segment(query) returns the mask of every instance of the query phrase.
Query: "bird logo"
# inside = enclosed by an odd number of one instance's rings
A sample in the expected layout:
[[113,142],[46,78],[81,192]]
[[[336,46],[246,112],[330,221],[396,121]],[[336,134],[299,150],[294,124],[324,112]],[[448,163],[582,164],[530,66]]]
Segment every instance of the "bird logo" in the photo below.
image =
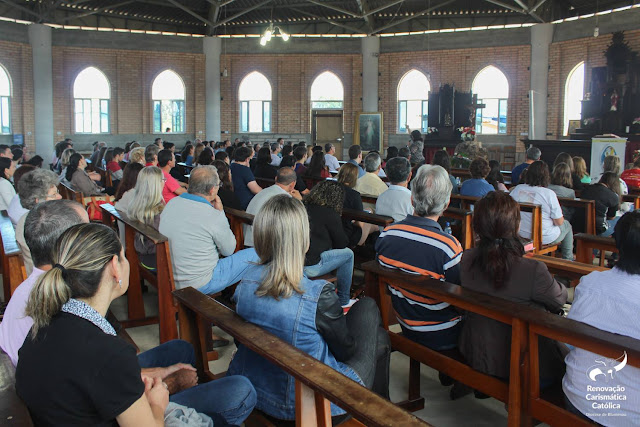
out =
[[627,362],[627,355],[625,350],[624,355],[617,359],[595,359],[596,365],[591,366],[587,371],[587,375],[592,381],[596,382],[602,380],[608,382],[614,379],[616,373],[626,366]]

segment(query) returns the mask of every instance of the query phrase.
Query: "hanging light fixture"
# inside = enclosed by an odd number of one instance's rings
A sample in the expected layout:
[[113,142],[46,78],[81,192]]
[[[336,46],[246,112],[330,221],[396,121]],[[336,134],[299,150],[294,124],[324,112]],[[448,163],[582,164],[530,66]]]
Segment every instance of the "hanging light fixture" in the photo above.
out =
[[282,30],[279,26],[273,26],[273,23],[270,23],[269,27],[265,30],[264,34],[260,37],[260,46],[264,46],[278,33],[284,42],[289,41],[290,35]]

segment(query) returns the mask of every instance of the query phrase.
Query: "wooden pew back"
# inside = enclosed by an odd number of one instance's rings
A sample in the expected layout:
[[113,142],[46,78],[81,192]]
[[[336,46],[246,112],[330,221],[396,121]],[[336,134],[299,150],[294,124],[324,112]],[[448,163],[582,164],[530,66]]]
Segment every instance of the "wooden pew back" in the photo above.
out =
[[[103,223],[110,226],[117,220],[125,225],[125,254],[131,265],[129,283],[129,288],[127,292],[128,308],[128,320],[121,322],[126,327],[135,327],[155,323],[159,323],[161,343],[178,338],[176,320],[177,306],[171,294],[175,287],[168,239],[152,227],[129,218],[110,204],[102,204],[101,208],[103,213]],[[135,249],[135,241],[137,232],[155,243],[156,249],[156,261],[157,267],[155,273],[143,266]],[[141,277],[156,287],[158,291],[159,316],[149,317],[145,315],[144,303],[142,298]]]
[[359,421],[357,425],[378,426],[404,425],[408,426],[429,425],[336,371],[259,327],[247,322],[231,310],[209,297],[192,288],[186,288],[173,292],[179,303],[180,329],[181,338],[192,343],[196,352],[196,366],[203,382],[212,378],[206,374],[207,367],[206,350],[202,344],[202,336],[211,332],[208,325],[212,323],[231,335],[238,342],[295,378],[296,384],[296,426],[332,426],[329,401],[337,404]]
[[4,296],[4,301],[8,302],[15,289],[26,279],[26,273],[20,248],[16,240],[15,231],[7,211],[0,211],[0,230],[1,234],[0,245],[0,254],[2,265],[2,273]]
[[559,197],[558,200],[561,206],[564,207],[574,208],[576,212],[580,211],[580,217],[584,219],[584,232],[588,234],[596,234],[595,213],[595,201],[577,198],[578,199],[564,198]]
[[588,264],[592,264],[593,256],[593,249],[600,250],[599,266],[604,267],[605,259],[605,251],[608,251],[616,253],[618,252],[613,237],[605,237],[582,233],[579,233],[574,236],[576,243],[576,261]]
[[58,189],[63,198],[68,200],[72,200],[84,205],[84,196],[82,192],[76,191],[70,186],[62,182],[58,184]]

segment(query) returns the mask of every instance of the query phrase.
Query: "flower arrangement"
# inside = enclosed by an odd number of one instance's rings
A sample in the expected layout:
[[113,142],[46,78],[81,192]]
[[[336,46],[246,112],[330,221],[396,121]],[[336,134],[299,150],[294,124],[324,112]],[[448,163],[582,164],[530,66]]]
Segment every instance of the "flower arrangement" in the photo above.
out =
[[638,117],[634,119],[632,123],[634,125],[640,125],[640,117]]
[[595,124],[596,120],[594,117],[592,117],[583,120],[583,125],[587,127],[592,126]]
[[630,128],[630,133],[634,133],[635,134],[640,133],[640,117],[638,117],[634,119]]
[[476,135],[474,128],[470,127],[461,127],[457,129],[461,134],[461,139],[464,141],[473,141],[475,138],[475,133]]
[[425,133],[427,135],[438,135],[439,133],[439,131],[437,127],[428,127]]
[[481,142],[469,141],[465,141],[458,144],[455,149],[454,155],[451,159],[451,167],[455,169],[468,169],[472,160],[478,157],[488,158],[488,151],[483,147]]

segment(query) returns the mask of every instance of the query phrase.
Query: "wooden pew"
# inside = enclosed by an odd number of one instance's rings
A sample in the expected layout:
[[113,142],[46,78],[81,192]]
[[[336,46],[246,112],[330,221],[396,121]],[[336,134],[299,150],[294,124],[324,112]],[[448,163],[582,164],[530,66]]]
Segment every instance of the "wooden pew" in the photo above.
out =
[[[523,399],[524,387],[520,370],[526,354],[526,326],[516,315],[523,310],[538,310],[515,303],[462,288],[460,286],[421,276],[415,276],[382,267],[375,261],[369,261],[362,266],[366,274],[366,293],[378,301],[382,317],[383,327],[387,328],[393,348],[410,357],[408,400],[398,403],[412,411],[424,408],[424,400],[420,395],[420,363],[427,365],[477,390],[508,404],[509,426],[524,425],[521,407]],[[389,331],[389,325],[395,323],[395,319],[390,318],[393,312],[390,296],[387,291],[387,284],[427,297],[450,303],[461,309],[476,313],[510,325],[512,329],[510,381],[506,382],[475,370],[462,361],[462,357],[451,351],[441,352],[432,350],[405,337],[400,333]]]
[[[163,343],[178,337],[178,332],[176,322],[177,307],[171,293],[175,288],[168,238],[151,227],[128,218],[124,213],[117,211],[113,205],[104,203],[101,207],[103,215],[103,223],[110,226],[117,220],[125,225],[125,254],[131,266],[130,270],[129,287],[127,292],[128,310],[128,319],[121,322],[124,327],[133,327],[151,324],[159,323],[160,337],[160,342]],[[136,233],[140,233],[155,243],[156,247],[156,258],[157,268],[155,273],[141,265],[135,246]],[[145,313],[144,302],[142,296],[141,277],[158,289],[158,303],[159,315],[147,317]]]
[[244,243],[244,232],[243,225],[252,225],[253,223],[254,215],[250,214],[245,211],[235,209],[227,207],[224,207],[225,215],[229,221],[230,227],[232,231],[236,238],[236,247],[234,253],[245,248]]
[[609,268],[589,264],[552,257],[539,255],[531,255],[530,258],[543,262],[547,267],[550,273],[554,275],[557,275],[568,278],[571,282],[572,286],[575,286],[580,278],[594,271],[605,271]]
[[595,201],[577,198],[575,199],[558,197],[558,201],[562,207],[574,208],[577,214],[580,209],[580,217],[584,219],[584,233],[596,235],[595,210]]
[[231,310],[209,297],[192,288],[186,288],[173,292],[179,303],[180,333],[181,338],[191,342],[194,347],[196,356],[196,366],[202,382],[216,377],[209,371],[202,337],[210,332],[209,324],[212,323],[228,333],[238,342],[295,378],[296,398],[296,426],[317,426],[328,427],[332,425],[329,402],[333,402],[352,415],[355,420],[342,424],[356,426],[415,426],[428,424],[398,407],[369,390],[259,327],[247,322]]
[[605,237],[581,233],[580,233],[574,236],[576,243],[576,261],[588,264],[592,264],[593,256],[593,250],[596,249],[600,250],[600,254],[599,265],[603,268],[605,259],[605,251],[608,251],[616,253],[618,252],[613,237]]
[[65,199],[69,200],[73,200],[83,205],[84,207],[84,196],[82,192],[76,191],[71,187],[66,184],[62,182],[58,184],[58,189],[60,193]]
[[627,202],[632,204],[634,208],[634,210],[636,210],[640,209],[640,195],[636,194],[627,194],[629,195],[624,195],[622,196],[622,200],[623,202]]
[[110,172],[108,170],[104,169],[103,168],[96,165],[94,168],[97,173],[100,174],[101,178],[100,180],[102,184],[105,188],[109,187],[113,187],[113,184]]
[[15,290],[27,277],[20,248],[16,240],[15,232],[7,211],[0,211],[0,230],[1,234],[0,245],[0,254],[2,265],[2,273],[4,296],[4,302],[7,303]]

